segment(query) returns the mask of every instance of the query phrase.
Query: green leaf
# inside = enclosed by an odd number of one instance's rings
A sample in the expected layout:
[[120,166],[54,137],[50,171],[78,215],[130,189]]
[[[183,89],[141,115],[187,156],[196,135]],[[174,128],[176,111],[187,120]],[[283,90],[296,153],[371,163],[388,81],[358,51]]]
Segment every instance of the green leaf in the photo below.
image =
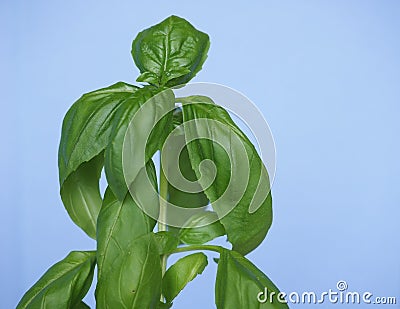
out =
[[78,303],[75,307],[72,308],[74,309],[90,309],[90,308],[87,304],[82,301],[83,302]]
[[[248,260],[237,252],[223,249],[218,263],[218,267],[215,290],[216,296],[216,304],[218,309],[244,308],[249,309],[263,308],[274,309],[281,309],[288,308],[286,303],[279,302],[277,298],[279,291],[269,278]],[[271,303],[269,296],[265,303],[258,302],[258,296],[260,292],[264,292],[266,287],[269,293],[275,293]]]
[[216,212],[206,211],[204,213],[200,213],[193,216],[184,227],[180,230],[179,237],[182,242],[186,244],[203,244],[212,240],[217,237],[225,235],[226,233],[223,225],[219,221]]
[[161,281],[162,277],[160,257],[157,251],[157,245],[153,237],[153,233],[149,233],[133,240],[130,245],[115,258],[114,263],[111,264],[108,272],[104,274],[101,281],[97,283],[96,294],[96,304],[98,309],[107,308],[131,308],[135,309],[150,308],[157,308],[161,295]]
[[[184,208],[199,208],[198,211],[202,213],[205,211],[200,208],[206,206],[210,203],[197,180],[194,170],[192,169],[188,154],[188,151],[185,145],[185,137],[182,125],[183,117],[181,108],[175,108],[173,115],[173,130],[169,136],[164,146],[163,158],[165,158],[165,164],[163,161],[163,166],[167,168],[163,171],[168,175],[168,201],[173,205]],[[169,226],[168,230],[178,235],[180,230],[180,228]],[[176,215],[174,212],[167,213],[167,217]],[[190,187],[183,182],[184,181],[190,182]],[[182,176],[185,180],[180,180]]]
[[136,91],[137,87],[120,82],[111,86],[85,94],[76,102],[71,107],[64,118],[58,156],[60,188],[61,197],[67,210],[73,221],[85,231],[90,237],[95,238],[96,232],[96,220],[101,204],[101,198],[99,190],[99,183],[100,173],[103,166],[103,151],[108,143],[111,130],[111,124],[116,112],[122,103]]
[[96,239],[96,223],[102,201],[99,186],[99,179],[103,165],[104,157],[103,153],[101,153],[88,162],[82,163],[78,168],[78,169],[70,174],[61,187],[60,194],[65,207],[72,220],[80,227],[92,238]]
[[[168,186],[169,202],[177,206],[185,208],[199,208],[197,207],[207,206],[209,202],[207,196],[202,191],[191,193],[193,192],[187,192],[180,190],[174,186],[169,183]],[[200,191],[201,186],[196,184],[197,179],[192,168],[190,164],[187,148],[185,146],[181,152],[179,156],[179,167],[180,171],[185,178],[190,181],[196,182],[192,184],[193,187],[198,186]],[[184,136],[174,138],[170,138],[176,140],[176,145],[178,148],[178,140],[184,142]],[[173,153],[170,153],[171,156]]]
[[139,33],[132,44],[132,54],[134,61],[141,73],[136,81],[145,82],[159,86],[173,86],[185,83],[192,79],[201,68],[207,57],[207,53],[209,48],[209,39],[208,35],[195,29],[191,24],[184,19],[176,16],[170,16],[162,22],[147,29]]
[[67,177],[79,167],[82,163],[90,160],[104,150],[108,143],[111,130],[111,124],[116,112],[122,103],[134,93],[139,88],[125,83],[120,82],[111,86],[88,93],[83,95],[79,100],[75,102],[64,117],[58,156],[60,185],[62,186]]
[[[133,240],[152,231],[155,225],[155,220],[146,215],[142,210],[132,198],[129,192],[122,202],[117,199],[111,190],[107,188],[104,199],[103,205],[100,212],[97,223],[97,244],[98,282],[102,283],[103,277],[107,280],[107,275],[118,256],[123,255],[128,249]],[[157,189],[157,182],[154,165],[151,159],[147,165],[147,171],[143,168],[133,185],[139,187],[142,195],[147,206],[151,205],[158,209],[159,205],[158,196],[152,191]],[[145,172],[151,177],[153,188],[143,187],[145,183],[142,179],[146,177]]]
[[177,248],[179,244],[179,240],[174,233],[166,231],[161,231],[154,234],[158,248],[158,251],[159,255],[169,254]]
[[65,258],[51,267],[25,294],[17,306],[17,309],[30,308],[34,309],[38,308],[43,309],[63,308],[68,309],[78,306],[90,287],[92,281],[96,258],[96,253],[93,251],[73,251]]
[[[131,184],[135,179],[139,172],[158,149],[160,149],[169,131],[168,129],[170,125],[174,103],[174,96],[171,90],[161,90],[151,86],[147,86],[137,90],[132,96],[121,105],[114,119],[112,131],[110,137],[110,141],[105,153],[105,170],[108,183],[110,187],[119,200],[123,200],[128,190],[127,184]],[[129,164],[129,168],[124,170],[124,164]]]
[[206,255],[202,253],[196,253],[184,257],[180,259],[173,265],[168,269],[164,276],[162,286],[162,292],[167,301],[167,302],[171,302],[180,292],[183,288],[199,274],[201,274],[207,265],[208,264]]
[[[211,99],[201,96],[181,98],[184,119],[185,123],[196,119],[185,126],[185,136],[188,143],[188,150],[191,164],[204,190],[226,231],[228,236],[228,240],[233,244],[233,249],[245,255],[256,248],[265,237],[272,222],[272,202],[270,193],[269,180],[266,169],[253,145],[245,135],[234,123],[227,112],[221,107],[214,104]],[[215,169],[209,164],[204,164],[200,172],[200,164],[204,159],[206,163],[213,162]]]
[[[172,135],[168,138],[168,142],[165,147],[167,152],[165,156],[167,163],[167,169],[169,178],[173,180],[175,179],[172,174],[172,171],[180,171],[184,178],[194,183],[190,186],[193,190],[200,191],[195,193],[187,192],[183,191],[168,183],[168,190],[169,202],[177,206],[187,208],[196,208],[208,205],[209,202],[207,197],[202,190],[200,185],[197,181],[197,177],[192,167],[189,159],[188,150],[185,146],[185,138],[183,130],[179,130],[182,123],[182,109],[175,109],[173,116],[173,123],[174,129],[177,128]],[[179,152],[180,148],[183,150]]]

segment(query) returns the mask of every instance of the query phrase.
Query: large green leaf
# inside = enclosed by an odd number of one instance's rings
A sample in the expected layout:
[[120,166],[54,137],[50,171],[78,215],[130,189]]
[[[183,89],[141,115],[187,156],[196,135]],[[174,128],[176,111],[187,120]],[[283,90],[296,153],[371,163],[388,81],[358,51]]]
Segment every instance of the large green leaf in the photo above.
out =
[[61,308],[59,309],[79,308],[81,301],[86,294],[91,285],[96,259],[96,252],[92,251],[73,251],[65,258],[51,267],[25,294],[17,306],[17,309],[29,308],[36,309],[45,309]]
[[[229,240],[233,245],[233,249],[241,253],[246,254],[256,248],[265,237],[272,222],[272,202],[270,192],[268,174],[255,148],[242,131],[238,128],[224,109],[214,104],[211,99],[201,96],[192,96],[194,97],[181,98],[185,128],[185,136],[188,143],[188,151],[191,164],[197,175],[198,179],[225,229]],[[204,159],[206,164],[200,165]]]
[[[181,126],[182,122],[182,111],[180,108],[174,110],[173,119],[173,125],[174,131],[168,138],[167,143],[165,146],[167,153],[165,157],[167,161],[167,167],[168,177],[175,181],[176,177],[172,173],[174,170],[175,174],[179,171],[186,180],[192,182],[191,187],[192,191],[196,190],[197,192],[195,193],[183,191],[168,182],[168,192],[169,202],[177,206],[187,208],[196,208],[208,205],[209,202],[207,197],[202,190],[200,185],[197,181],[197,178],[195,173],[191,166],[187,147],[185,147],[185,136]],[[179,182],[177,180],[178,185],[179,187]]]
[[[279,291],[269,278],[248,260],[237,252],[223,249],[218,262],[218,267],[215,290],[216,296],[216,304],[218,309],[244,308],[249,309],[256,309],[260,308],[271,309],[284,309],[288,308],[286,303],[279,302],[277,298]],[[272,296],[272,302],[270,302],[271,297],[267,296],[267,301],[262,303],[258,299],[258,295],[265,292],[265,288],[270,293],[274,293]]]
[[85,231],[90,237],[95,238],[96,219],[101,205],[101,198],[99,190],[99,178],[103,163],[103,151],[108,143],[111,130],[111,124],[116,112],[123,102],[129,98],[138,88],[121,82],[108,87],[85,94],[76,102],[71,107],[64,118],[58,156],[59,168],[60,192],[65,206],[73,221]]
[[[185,208],[196,208],[204,206],[207,206],[209,202],[207,196],[202,191],[196,192],[189,192],[183,191],[173,185],[172,186],[169,182],[168,186],[169,202],[174,205]],[[179,167],[180,171],[185,178],[189,181],[196,182],[197,179],[193,170],[190,163],[187,149],[188,148],[184,147],[180,154],[178,158]],[[175,140],[175,144],[178,148],[178,143],[184,142],[184,136],[180,136],[178,137],[173,137],[169,140]],[[201,186],[198,184],[198,190],[201,190]],[[197,185],[194,182],[192,186],[193,187]]]
[[[136,91],[132,96],[121,105],[114,119],[110,140],[105,153],[105,170],[107,179],[110,187],[119,200],[123,200],[128,190],[127,184],[131,184],[135,179],[139,172],[154,154],[160,148],[168,134],[174,105],[174,96],[172,91],[167,89],[165,90],[158,89],[152,86],[146,86]],[[127,168],[124,170],[124,163]]]
[[207,258],[203,253],[195,253],[184,257],[180,259],[168,269],[164,276],[162,284],[162,292],[167,302],[171,302],[189,282],[193,280],[197,275],[202,273],[208,263]]
[[62,185],[60,192],[62,200],[67,211],[73,221],[80,227],[91,237],[95,239],[96,237],[96,223],[102,202],[99,186],[99,180],[105,156],[101,153],[89,161],[81,164],[76,171],[72,172]]
[[111,131],[111,124],[116,112],[121,104],[135,92],[139,88],[125,83],[120,82],[111,86],[88,93],[83,95],[79,100],[75,102],[64,117],[58,156],[60,185],[62,185],[68,176],[78,168],[82,163],[90,160],[104,150],[108,143],[108,139]]
[[169,86],[179,85],[187,82],[194,77],[201,68],[206,58],[209,47],[209,39],[208,35],[195,29],[191,24],[184,19],[176,16],[170,16],[162,22],[147,29],[139,33],[132,44],[132,56],[141,73],[137,81],[144,82],[160,86],[166,85]]
[[[155,220],[144,213],[137,203],[138,200],[134,201],[129,193],[122,202],[116,198],[111,190],[107,188],[104,199],[103,205],[100,212],[97,223],[97,247],[98,281],[101,285],[103,280],[107,281],[107,275],[118,256],[125,254],[133,240],[152,231],[155,225]],[[133,184],[140,192],[144,199],[140,201],[147,205],[152,207],[158,209],[159,205],[158,197],[153,190],[157,190],[157,182],[154,165],[151,159],[147,165],[147,171],[144,167]],[[146,177],[145,172],[147,172],[153,183],[151,188],[145,186],[146,182],[142,181],[143,177]],[[105,288],[104,292],[108,292]]]
[[183,243],[188,244],[203,244],[212,240],[217,237],[222,236],[226,234],[224,227],[220,222],[216,213],[209,211],[205,211],[204,213],[200,213],[193,216],[188,222],[180,231],[179,238]]
[[[197,180],[195,173],[191,166],[187,149],[185,145],[185,138],[182,123],[183,119],[181,108],[175,108],[173,115],[173,130],[166,141],[164,145],[162,156],[165,161],[163,164],[164,172],[168,178],[168,201],[173,205],[184,208],[199,208],[197,213],[203,213],[206,207],[209,203],[208,199]],[[180,227],[169,226],[168,230],[178,235],[180,230]],[[177,213],[169,211],[167,215],[169,222],[174,222],[174,217]]]
[[161,282],[162,278],[161,263],[157,245],[154,240],[153,233],[149,233],[133,240],[128,247],[115,257],[114,263],[111,264],[107,273],[103,275],[102,280],[97,284],[96,293],[96,302],[97,308],[131,308],[129,309],[157,308],[160,301],[161,291]]

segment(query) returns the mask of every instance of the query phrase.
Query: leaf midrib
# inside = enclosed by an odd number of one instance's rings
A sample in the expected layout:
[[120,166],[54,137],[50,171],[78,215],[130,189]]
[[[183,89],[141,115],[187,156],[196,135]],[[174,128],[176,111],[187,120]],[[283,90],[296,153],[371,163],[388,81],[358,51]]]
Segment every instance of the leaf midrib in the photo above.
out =
[[[88,261],[90,257],[88,257],[85,261],[81,263],[77,263],[71,268],[62,273],[58,276],[54,278],[49,280],[47,284],[39,289],[35,294],[34,292],[34,296],[30,298],[30,299],[25,305],[23,308],[27,308],[27,306],[33,302],[33,301],[40,293],[48,288],[56,281],[60,279],[64,276],[69,272],[71,272],[76,269],[81,267]],[[68,262],[68,264],[73,264],[69,262]]]
[[[104,252],[103,250],[103,254],[100,255],[101,259],[101,263],[100,260],[99,258],[98,264],[102,266],[103,266],[104,261],[109,247],[111,238],[113,234],[115,227],[122,210],[123,204],[123,202],[122,202],[118,210],[117,214],[114,219],[113,222],[111,229],[106,238]],[[119,203],[120,203],[119,200],[115,200],[110,206],[107,207],[110,207],[114,206],[114,204]],[[102,278],[103,273],[102,271],[99,271],[98,280],[100,281],[101,276]]]
[[[116,101],[112,100],[109,103],[107,96],[102,104],[101,104],[91,112],[87,119],[82,126],[82,128],[79,133],[75,140],[73,147],[71,150],[68,161],[64,163],[66,164],[64,165],[68,167],[70,161],[76,151],[78,145],[83,133],[90,122],[93,118],[105,105],[114,103]],[[108,121],[111,116],[114,116],[115,112],[115,110],[119,108],[129,97],[130,99],[131,93],[129,96],[121,99],[112,110],[101,125],[100,126],[101,129],[107,121]],[[77,169],[74,169],[65,177],[63,182],[65,182],[65,180],[68,176],[71,173]],[[125,93],[123,92],[118,92],[121,93]]]

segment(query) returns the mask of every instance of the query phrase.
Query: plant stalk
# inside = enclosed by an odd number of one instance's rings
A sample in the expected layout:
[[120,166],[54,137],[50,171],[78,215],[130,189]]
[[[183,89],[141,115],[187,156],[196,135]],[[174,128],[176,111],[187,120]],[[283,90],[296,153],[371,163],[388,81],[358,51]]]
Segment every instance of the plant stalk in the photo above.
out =
[[[167,229],[166,223],[167,213],[167,206],[165,201],[167,201],[168,189],[168,183],[165,174],[164,168],[162,164],[162,155],[160,150],[159,172],[160,170],[160,182],[159,201],[159,205],[160,209],[159,212],[158,227],[158,231],[166,231]],[[165,271],[166,273],[168,255],[165,254],[161,256],[162,277],[164,277]],[[164,297],[165,296],[161,295],[161,301],[164,301]]]

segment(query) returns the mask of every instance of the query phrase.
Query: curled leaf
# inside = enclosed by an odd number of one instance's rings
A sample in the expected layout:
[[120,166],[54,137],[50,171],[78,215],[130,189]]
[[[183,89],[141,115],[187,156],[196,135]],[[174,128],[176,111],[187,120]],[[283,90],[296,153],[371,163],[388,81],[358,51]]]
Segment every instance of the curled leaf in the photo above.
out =
[[208,263],[207,258],[203,253],[196,253],[184,257],[180,259],[168,269],[164,276],[162,284],[162,290],[163,294],[168,302],[171,302],[187,284],[194,279],[197,275],[202,273]]

